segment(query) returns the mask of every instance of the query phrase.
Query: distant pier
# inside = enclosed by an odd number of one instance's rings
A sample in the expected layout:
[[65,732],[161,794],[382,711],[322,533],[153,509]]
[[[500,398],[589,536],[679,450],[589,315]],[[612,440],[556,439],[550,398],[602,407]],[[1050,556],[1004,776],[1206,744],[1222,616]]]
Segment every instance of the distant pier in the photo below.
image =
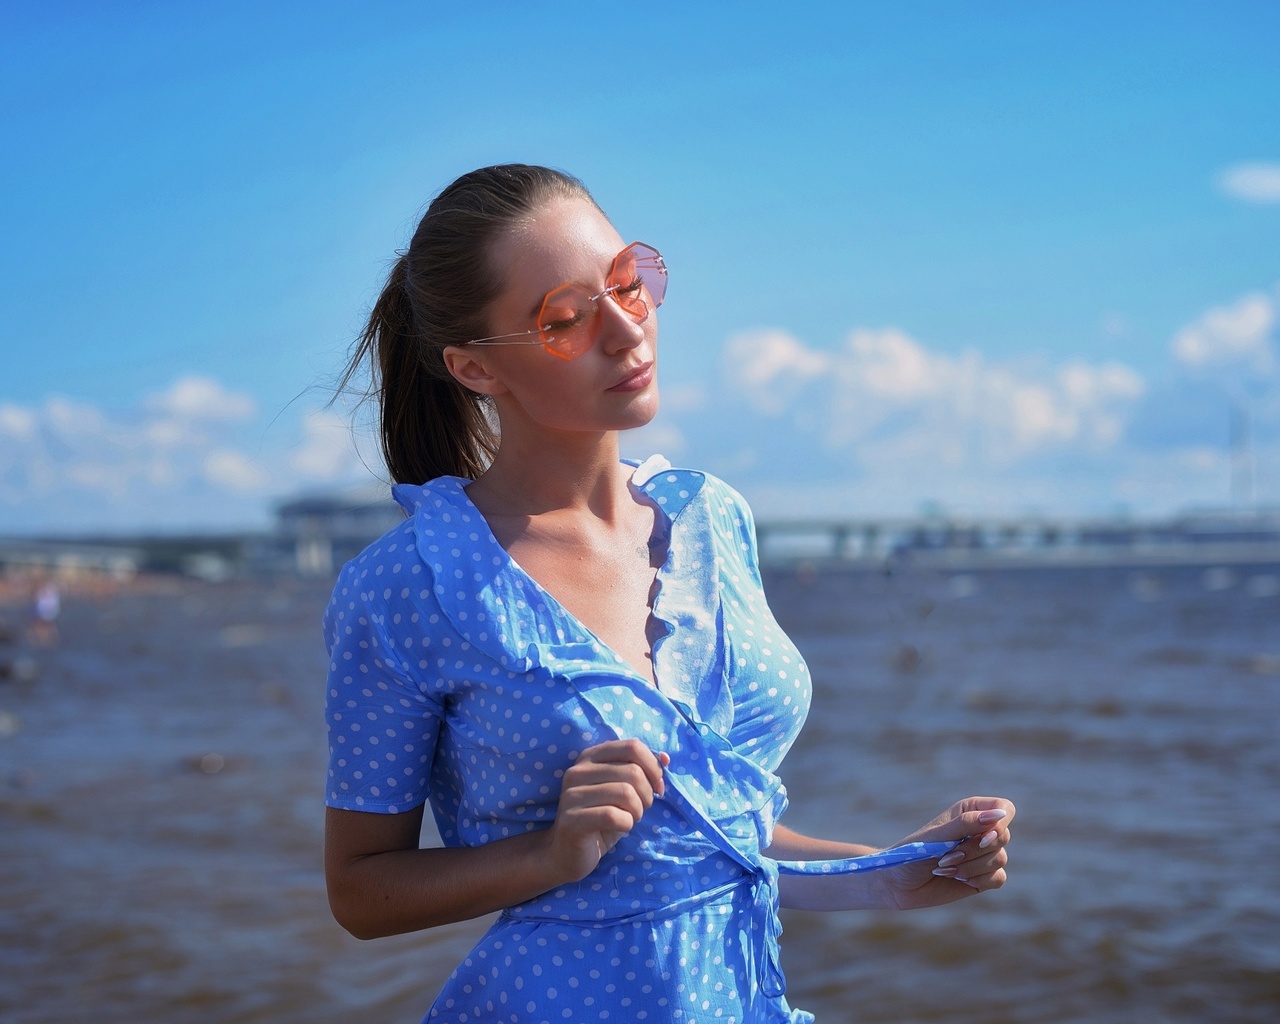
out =
[[[1280,564],[1280,509],[1251,512],[1206,512],[1157,521],[1122,518],[1076,519],[1046,516],[974,518],[948,517],[863,517],[757,521],[757,535],[762,562],[772,564],[825,564],[870,568],[888,564],[952,570],[1097,565],[1115,566]],[[280,504],[274,530],[239,534],[108,538],[0,538],[0,575],[125,578],[140,572],[178,573],[215,581],[248,575],[329,576],[383,532],[403,521],[403,512],[395,502],[347,496],[315,496]]]
[[949,517],[779,520],[757,522],[757,536],[762,562],[830,561],[854,565],[872,565],[895,561],[940,568],[1001,568],[1022,566],[1280,563],[1280,509],[1258,512],[1191,514],[1168,520],[1143,521],[1125,518],[1083,519],[1044,517],[978,519]]

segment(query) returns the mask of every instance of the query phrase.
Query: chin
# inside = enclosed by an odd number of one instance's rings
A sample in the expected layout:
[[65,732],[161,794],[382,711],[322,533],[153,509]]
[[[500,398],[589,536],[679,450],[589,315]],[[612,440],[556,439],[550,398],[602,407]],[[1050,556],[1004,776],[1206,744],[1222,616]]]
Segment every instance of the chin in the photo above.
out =
[[659,403],[656,388],[653,388],[651,394],[644,394],[637,396],[637,400],[629,406],[626,412],[626,423],[617,429],[635,429],[647,425],[655,418],[659,409]]

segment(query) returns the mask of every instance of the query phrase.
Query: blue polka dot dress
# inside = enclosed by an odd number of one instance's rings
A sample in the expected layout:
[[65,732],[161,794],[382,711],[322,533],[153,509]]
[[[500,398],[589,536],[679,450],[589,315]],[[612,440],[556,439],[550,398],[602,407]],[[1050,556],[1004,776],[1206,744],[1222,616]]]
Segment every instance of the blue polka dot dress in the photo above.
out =
[[507,909],[448,980],[424,1022],[725,1022],[729,1024],[812,1021],[812,1015],[789,1007],[778,959],[777,874],[847,872],[937,856],[954,844],[921,844],[846,861],[778,862],[763,855],[787,798],[776,771],[804,721],[810,702],[810,678],[801,656],[776,624],[763,595],[750,511],[737,492],[710,475],[675,468],[656,456],[635,468],[631,485],[657,507],[668,550],[651,612],[661,629],[653,651],[656,688],[586,629],[506,554],[466,495],[464,479],[447,477],[393,491],[410,516],[343,568],[324,621],[331,658],[327,696],[330,749],[327,803],[334,808],[379,813],[403,812],[429,801],[445,845],[472,846],[551,825],[562,775],[583,749],[608,740],[635,737],[670,756],[665,792],[587,878]]

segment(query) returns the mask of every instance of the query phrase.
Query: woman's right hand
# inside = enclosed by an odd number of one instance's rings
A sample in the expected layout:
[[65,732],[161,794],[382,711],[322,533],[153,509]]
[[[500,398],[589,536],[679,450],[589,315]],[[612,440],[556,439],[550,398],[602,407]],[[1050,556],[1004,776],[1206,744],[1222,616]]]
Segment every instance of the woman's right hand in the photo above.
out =
[[665,790],[663,768],[671,761],[666,753],[656,754],[638,739],[609,741],[586,749],[564,774],[556,817],[546,836],[555,873],[567,882],[580,880],[588,875],[610,849],[638,823],[643,814]]
[[634,827],[656,796],[664,792],[663,767],[670,762],[666,753],[656,755],[638,740],[612,741],[586,749],[563,775],[558,812],[550,828],[528,831],[473,847],[418,848],[423,806],[395,814],[326,809],[325,874],[333,916],[352,934],[364,939],[407,932],[472,918],[515,905],[590,874],[606,852]]

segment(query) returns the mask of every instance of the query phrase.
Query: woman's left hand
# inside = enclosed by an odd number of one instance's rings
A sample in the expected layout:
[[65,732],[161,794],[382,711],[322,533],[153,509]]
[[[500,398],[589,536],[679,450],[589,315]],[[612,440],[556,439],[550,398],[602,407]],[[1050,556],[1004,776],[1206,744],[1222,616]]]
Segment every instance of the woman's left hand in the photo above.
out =
[[902,842],[931,842],[965,838],[964,842],[937,861],[930,860],[883,870],[877,873],[884,888],[884,903],[892,909],[912,909],[943,905],[982,891],[1001,888],[1006,880],[1011,826],[1016,810],[1012,802],[996,797],[970,797],[955,804],[928,824],[905,838]]

